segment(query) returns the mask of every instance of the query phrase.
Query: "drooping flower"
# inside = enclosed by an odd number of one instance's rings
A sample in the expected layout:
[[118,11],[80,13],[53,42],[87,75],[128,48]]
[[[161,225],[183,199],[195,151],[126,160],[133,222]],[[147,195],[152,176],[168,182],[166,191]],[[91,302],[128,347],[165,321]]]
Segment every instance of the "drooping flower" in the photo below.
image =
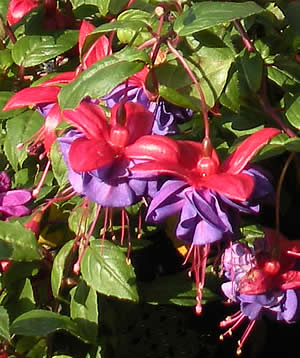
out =
[[31,199],[31,193],[27,190],[20,189],[15,190],[11,190],[11,182],[9,177],[6,172],[0,172],[0,220],[7,220],[12,217],[19,217],[29,215],[30,209],[25,206]]
[[256,168],[249,168],[248,163],[257,152],[274,136],[280,133],[278,129],[266,128],[255,133],[242,142],[230,156],[221,165],[215,151],[206,139],[203,144],[189,141],[175,141],[169,138],[158,136],[146,136],[136,141],[133,145],[126,148],[126,154],[129,158],[147,161],[133,167],[131,171],[136,177],[147,178],[162,174],[177,178],[166,181],[150,203],[146,219],[151,223],[161,223],[170,215],[178,215],[178,222],[175,235],[191,245],[187,257],[194,257],[191,270],[194,274],[197,288],[196,311],[201,312],[201,300],[205,274],[206,260],[209,253],[209,245],[223,239],[233,239],[237,231],[239,213],[257,213],[259,208],[257,201],[270,193],[272,189],[267,177]]
[[111,111],[111,116],[108,123],[103,112],[99,106],[95,104],[82,102],[75,110],[64,111],[64,118],[78,129],[69,131],[66,136],[59,138],[61,149],[68,168],[69,181],[76,192],[85,196],[90,200],[104,207],[125,207],[137,202],[147,191],[147,181],[139,180],[131,177],[129,170],[135,163],[126,157],[125,148],[133,143],[140,137],[151,132],[154,117],[143,106],[130,102],[114,106]]
[[[264,239],[257,239],[254,244],[254,248],[250,248],[246,244],[240,243],[235,243],[230,247],[225,250],[222,260],[223,268],[226,278],[231,281],[222,284],[222,290],[229,301],[240,304],[240,310],[220,323],[221,328],[230,328],[219,338],[222,340],[229,335],[247,319],[250,321],[243,334],[238,344],[237,354],[241,354],[243,345],[254,327],[256,322],[264,316],[274,320],[282,321],[288,323],[292,323],[300,318],[300,287],[298,282],[294,281],[294,287],[290,283],[285,287],[274,286],[272,278],[278,277],[279,271],[283,271],[287,269],[287,260],[285,249],[280,250],[282,261],[272,260],[271,253],[275,247],[270,245],[269,239],[273,236],[271,240],[273,244],[277,241],[278,235],[286,242],[282,235],[274,231],[276,230],[264,228],[265,235]],[[253,279],[252,287],[256,286],[259,290],[246,293],[241,292],[241,284],[245,278],[249,279],[249,274]],[[288,266],[297,264],[294,258],[289,262]],[[255,276],[255,272],[260,266],[260,274]],[[261,289],[261,283],[265,289]]]
[[132,76],[124,83],[119,85],[106,96],[104,98],[107,107],[111,108],[116,104],[124,100],[142,104],[146,109],[153,113],[154,117],[154,122],[152,130],[152,134],[165,135],[174,134],[178,132],[178,124],[184,123],[186,121],[190,120],[193,114],[193,110],[187,108],[183,108],[173,104],[159,97],[154,95],[146,89],[145,85],[147,76],[149,71],[145,66],[143,70]]

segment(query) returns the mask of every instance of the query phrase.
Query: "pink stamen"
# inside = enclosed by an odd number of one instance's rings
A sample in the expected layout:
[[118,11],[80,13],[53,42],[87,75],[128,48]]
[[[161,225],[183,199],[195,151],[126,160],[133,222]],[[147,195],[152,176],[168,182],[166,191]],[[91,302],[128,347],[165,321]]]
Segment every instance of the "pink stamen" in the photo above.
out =
[[121,213],[121,238],[120,240],[122,246],[123,244],[125,232],[125,209],[122,208]]
[[105,208],[105,213],[103,226],[103,230],[104,230],[102,234],[102,238],[104,239],[105,238],[106,230],[107,230],[108,216],[109,213],[108,212],[109,209],[107,208]]
[[84,220],[84,226],[83,233],[79,233],[76,239],[77,243],[77,248],[79,242],[79,254],[77,260],[73,266],[73,270],[74,274],[79,274],[82,259],[84,255],[86,249],[89,243],[90,238],[94,230],[101,210],[101,205],[97,206],[96,212],[88,232],[86,236],[85,233],[87,230],[87,224],[90,214],[88,199],[85,199],[85,200],[82,206],[82,215],[80,219],[79,228],[79,232],[81,229],[81,225]]
[[242,336],[241,340],[238,341],[238,347],[236,353],[238,355],[240,355],[242,352],[242,348],[245,342],[249,336],[253,329],[256,322],[256,320],[252,320],[248,325]]
[[32,194],[33,198],[36,198],[39,194],[42,187],[45,181],[47,175],[50,168],[51,164],[50,160],[48,158],[46,166],[39,182],[37,186],[33,191]]
[[138,214],[138,220],[137,233],[137,237],[140,238],[142,234],[142,217],[140,211]]
[[225,320],[221,321],[219,325],[222,328],[226,328],[242,318],[244,318],[245,317],[243,313],[241,311],[237,311],[236,313],[232,315],[225,318]]
[[210,247],[209,243],[203,246],[192,244],[187,254],[183,264],[186,264],[188,260],[193,252],[193,260],[192,265],[188,273],[189,277],[191,277],[193,273],[194,275],[196,290],[196,302],[195,311],[198,316],[202,313],[202,303],[203,291],[205,280],[205,275],[207,259]]
[[[233,324],[226,332],[220,335],[220,340],[222,341],[225,337],[230,336],[232,336],[234,330],[237,329],[244,320],[247,317],[243,314],[240,314],[242,315],[236,318],[231,321],[228,322],[231,324]],[[224,321],[223,321],[219,324],[222,325],[220,324],[226,321]]]

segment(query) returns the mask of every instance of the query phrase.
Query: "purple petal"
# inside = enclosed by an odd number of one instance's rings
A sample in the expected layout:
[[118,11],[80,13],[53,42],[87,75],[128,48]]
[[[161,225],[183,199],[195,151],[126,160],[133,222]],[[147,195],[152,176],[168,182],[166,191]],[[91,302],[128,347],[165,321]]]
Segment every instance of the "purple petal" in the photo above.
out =
[[195,208],[189,201],[185,200],[181,212],[178,224],[176,231],[176,234],[177,238],[181,239],[191,244],[194,240],[194,236],[195,230],[197,224],[201,219],[197,213],[197,211]]
[[194,244],[198,245],[202,245],[206,244],[213,243],[222,239],[223,235],[223,231],[220,230],[211,225],[204,220],[201,220],[201,221],[197,223],[194,235],[193,242]]
[[4,206],[0,206],[0,213],[4,215],[5,219],[11,217],[20,217],[29,215],[31,212],[31,210],[26,207],[22,205],[18,205],[16,206],[10,206],[12,207]]
[[246,316],[251,320],[256,320],[260,318],[262,312],[261,312],[263,307],[259,304],[255,303],[243,303],[242,301],[241,306],[241,310],[244,314]]
[[198,212],[199,216],[207,222],[212,226],[214,226],[217,230],[225,232],[229,230],[229,231],[233,231],[232,230],[231,226],[225,213],[221,210],[216,197],[210,190],[194,190],[192,196],[187,194],[186,195],[187,199],[191,201],[195,206],[195,207]]
[[0,172],[0,193],[8,191],[11,187],[11,180],[7,173],[5,171],[1,171],[3,172]]
[[2,193],[0,193],[0,205],[3,207],[9,207],[21,205],[26,203],[30,201],[31,199],[31,194],[29,191],[25,190],[13,190]]
[[173,215],[179,211],[180,211],[184,203],[184,198],[180,195],[182,191],[188,185],[184,182],[179,180],[168,180],[157,193],[152,200],[149,207],[147,212],[146,221],[153,223],[158,223],[162,221],[169,216]]
[[288,289],[290,290],[286,290],[286,298],[282,308],[282,312],[278,314],[277,319],[279,320],[283,320],[287,322],[293,322],[297,319],[299,319],[299,302],[300,294],[299,290],[292,290]]

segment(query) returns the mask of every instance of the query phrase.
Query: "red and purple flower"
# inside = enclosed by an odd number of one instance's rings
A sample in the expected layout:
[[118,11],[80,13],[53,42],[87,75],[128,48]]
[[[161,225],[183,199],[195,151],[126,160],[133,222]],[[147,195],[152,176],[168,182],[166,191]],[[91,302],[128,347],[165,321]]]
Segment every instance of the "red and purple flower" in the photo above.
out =
[[69,181],[76,192],[85,196],[90,200],[104,207],[125,207],[137,202],[142,196],[147,194],[148,186],[147,181],[136,179],[130,175],[130,169],[135,163],[126,156],[125,148],[133,143],[140,137],[150,133],[153,125],[153,115],[140,104],[129,102],[116,105],[112,108],[108,124],[104,113],[100,107],[95,104],[82,102],[75,110],[64,111],[64,119],[73,125],[78,130],[71,130],[63,137],[59,138],[61,150],[68,168]]
[[[238,346],[237,354],[240,354],[243,346],[247,338],[253,329],[256,321],[264,317],[288,323],[292,323],[300,318],[300,294],[299,275],[294,275],[293,280],[288,273],[297,263],[297,259],[289,256],[285,249],[287,239],[272,229],[264,229],[265,237],[256,240],[254,244],[254,248],[250,248],[246,244],[240,243],[235,243],[225,250],[222,259],[222,266],[226,278],[231,280],[222,284],[222,291],[228,299],[231,302],[240,304],[240,310],[220,323],[221,328],[229,328],[220,338],[222,340],[229,335],[247,319],[250,321],[243,334]],[[275,248],[274,244],[283,240],[284,244],[280,249],[280,261],[273,259],[271,255]],[[289,246],[293,246],[291,240]]]
[[146,162],[135,165],[131,170],[135,177],[148,178],[161,174],[176,177],[165,182],[152,200],[148,208],[147,219],[150,223],[158,224],[162,222],[169,216],[178,214],[178,222],[176,230],[176,237],[184,240],[191,245],[188,256],[194,257],[191,270],[195,276],[197,291],[197,303],[196,310],[201,313],[201,298],[204,281],[206,262],[209,251],[209,245],[222,239],[231,239],[236,237],[239,213],[258,213],[258,201],[272,192],[272,188],[266,176],[257,169],[251,168],[247,165],[253,157],[271,138],[280,133],[278,129],[266,128],[255,133],[242,142],[230,156],[221,165],[215,151],[211,146],[210,141],[205,139],[203,144],[190,141],[175,141],[167,137],[155,136],[144,136],[125,149],[127,157],[137,160],[142,160]]

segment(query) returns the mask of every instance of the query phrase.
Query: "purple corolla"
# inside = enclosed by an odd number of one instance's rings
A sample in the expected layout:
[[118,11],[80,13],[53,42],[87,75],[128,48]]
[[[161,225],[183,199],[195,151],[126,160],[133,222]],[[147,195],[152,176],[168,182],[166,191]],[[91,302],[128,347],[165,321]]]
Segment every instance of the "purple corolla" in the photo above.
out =
[[1,220],[7,220],[12,217],[18,217],[25,216],[30,214],[31,210],[25,206],[31,199],[32,197],[31,193],[27,190],[19,189],[21,190],[10,190],[11,186],[11,181],[9,177],[6,172],[2,171],[0,174],[0,216]]

